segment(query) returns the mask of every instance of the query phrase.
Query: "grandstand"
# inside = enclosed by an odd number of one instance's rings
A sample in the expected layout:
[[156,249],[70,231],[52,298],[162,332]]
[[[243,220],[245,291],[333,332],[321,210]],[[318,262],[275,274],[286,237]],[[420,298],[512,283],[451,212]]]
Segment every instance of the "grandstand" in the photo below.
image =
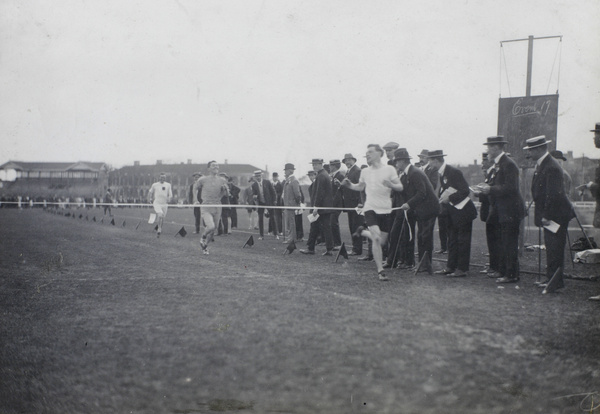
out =
[[72,198],[79,197],[85,198],[102,197],[107,187],[109,166],[103,162],[88,162],[84,161],[74,162],[31,162],[10,161],[0,166],[3,178],[0,182],[0,196],[5,197],[12,197],[19,196],[35,198],[41,197],[48,198],[59,197],[64,198],[68,197]]

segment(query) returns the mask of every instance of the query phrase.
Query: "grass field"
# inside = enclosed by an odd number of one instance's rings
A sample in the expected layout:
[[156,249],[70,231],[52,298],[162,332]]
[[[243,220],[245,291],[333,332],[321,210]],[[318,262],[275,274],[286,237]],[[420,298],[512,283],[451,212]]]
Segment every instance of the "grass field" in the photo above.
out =
[[[597,412],[600,401],[600,304],[587,301],[588,296],[600,293],[598,282],[566,279],[566,288],[556,294],[544,295],[533,285],[536,275],[524,273],[519,284],[500,287],[473,266],[469,277],[458,280],[394,270],[388,283],[378,281],[373,263],[298,254],[284,255],[285,245],[270,236],[249,248],[241,248],[249,235],[245,211],[240,211],[240,229],[229,236],[217,236],[208,256],[201,255],[191,210],[171,208],[160,240],[147,220],[149,209],[114,209],[116,226],[91,221],[101,217],[101,210],[77,210],[73,219],[36,210],[0,209],[1,314],[0,321],[0,413],[437,413],[560,413]],[[485,238],[482,224],[476,220],[471,263],[485,265]],[[525,271],[537,271],[537,252],[527,252],[520,263]],[[600,265],[576,265],[572,275],[600,274]],[[185,239],[175,235],[183,224],[189,233]],[[443,267],[443,256],[436,256],[435,267]],[[345,220],[342,239],[349,241]]]

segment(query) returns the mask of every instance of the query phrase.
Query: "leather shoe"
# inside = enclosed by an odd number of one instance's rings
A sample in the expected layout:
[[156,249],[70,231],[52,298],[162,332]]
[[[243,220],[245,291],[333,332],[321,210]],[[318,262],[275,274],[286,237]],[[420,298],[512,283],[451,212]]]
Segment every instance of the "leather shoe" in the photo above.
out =
[[536,281],[533,283],[539,287],[547,287],[545,286],[549,283],[550,279],[545,279],[541,281]]
[[448,277],[465,277],[468,275],[467,273],[463,271],[458,270],[454,272],[446,275]]
[[519,279],[518,277],[512,278],[505,277],[501,277],[501,278],[496,279],[496,283],[502,284],[511,283],[515,283],[519,281]]
[[380,281],[388,281],[389,279],[385,274],[383,271],[379,271],[381,272],[378,272],[378,277]]
[[415,266],[404,263],[397,263],[399,264],[395,267],[398,269],[410,269],[415,268],[413,267]]
[[365,257],[361,257],[356,260],[360,261],[373,261],[373,257],[369,256],[363,256]]
[[433,273],[436,274],[447,275],[455,272],[452,270],[444,268],[445,269],[438,270]]
[[322,252],[322,256],[331,256],[333,255],[332,251],[329,250],[323,253]]
[[304,249],[299,249],[299,252],[303,254],[312,255],[316,254],[315,253],[314,250]]
[[440,250],[435,251],[435,254],[446,254],[447,252],[447,250],[440,249]]
[[363,253],[352,252],[349,252],[348,255],[351,256],[359,256]]
[[385,263],[381,266],[385,269],[389,269],[392,268],[392,265],[388,263]]
[[504,276],[499,272],[495,271],[493,272],[488,272],[487,277],[492,278],[501,278]]
[[598,296],[593,296],[588,298],[588,300],[595,301],[600,301],[600,295],[596,295]]

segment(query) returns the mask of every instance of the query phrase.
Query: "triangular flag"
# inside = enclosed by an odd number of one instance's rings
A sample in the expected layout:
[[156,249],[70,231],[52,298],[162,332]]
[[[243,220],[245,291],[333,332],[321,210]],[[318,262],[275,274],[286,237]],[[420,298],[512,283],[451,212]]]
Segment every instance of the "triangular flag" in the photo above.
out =
[[104,221],[104,216],[100,221],[100,223],[102,223],[103,225]]
[[74,212],[72,216],[75,220],[76,218],[76,216]]
[[335,262],[337,262],[341,254],[341,256],[343,256],[346,260],[348,259],[348,255],[347,251],[345,247],[345,245],[344,241],[340,247],[340,248],[336,257]]
[[148,221],[149,224],[153,224],[155,222],[157,215],[155,213],[151,213]]
[[158,231],[158,223],[154,228],[155,231]]
[[[430,263],[429,260],[429,253],[427,250],[423,255],[423,257],[415,268],[414,273],[415,275],[420,272],[422,271],[426,271],[430,274],[433,274],[432,268]],[[426,267],[423,269],[421,268]]]
[[185,237],[187,234],[187,232],[183,226],[182,227],[175,235],[175,237],[178,235],[182,236],[180,237]]
[[140,220],[136,226],[135,229],[136,231],[140,225],[141,224],[143,220]]
[[126,225],[126,221],[124,220],[122,224],[122,227],[125,227]]
[[83,215],[81,213],[79,216],[79,219],[82,219]]
[[285,255],[286,253],[291,254],[296,248],[296,246],[294,240],[293,240],[287,245],[286,249],[283,254]]
[[254,240],[252,235],[251,235],[244,245],[241,247],[243,248],[247,246],[248,246],[252,247],[254,244]]
[[96,219],[94,215],[92,221],[96,222]]

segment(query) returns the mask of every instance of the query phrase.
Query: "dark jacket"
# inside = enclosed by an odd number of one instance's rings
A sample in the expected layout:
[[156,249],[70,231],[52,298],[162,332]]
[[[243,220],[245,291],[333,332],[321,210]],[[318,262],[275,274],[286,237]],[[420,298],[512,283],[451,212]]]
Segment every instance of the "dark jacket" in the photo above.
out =
[[439,200],[428,177],[425,172],[412,165],[408,167],[408,174],[405,175],[405,186],[403,192],[407,200],[406,203],[410,206],[411,210],[415,211],[418,219],[422,220],[432,218],[438,215],[439,211]]
[[311,205],[317,209],[318,214],[325,214],[333,212],[326,207],[333,207],[333,200],[331,179],[328,173],[322,168],[318,173],[315,180],[312,185],[312,191],[310,195],[311,199]]
[[[332,179],[333,203],[333,207],[343,207],[343,196],[342,189],[341,185],[336,185],[334,182],[335,178],[341,182],[345,176],[339,170],[333,175]],[[336,210],[340,212],[342,210]]]
[[488,220],[496,221],[500,223],[520,222],[525,214],[525,205],[520,192],[519,183],[519,170],[517,165],[511,158],[504,154],[492,171],[492,175],[489,180],[490,190],[489,196],[490,206],[490,210]]
[[[490,198],[489,194],[480,193],[478,196],[480,203],[480,207],[479,216],[481,221],[487,222],[489,216],[490,208]],[[489,184],[493,177],[495,173],[495,169],[491,169],[489,173],[486,170],[484,182]]]
[[438,187],[439,183],[439,172],[430,165],[427,165],[424,170],[425,173],[435,191]]
[[[350,208],[355,208],[361,203],[361,199],[360,192],[351,189],[346,187],[342,187],[340,191],[342,195],[343,207]],[[355,163],[346,173],[346,177],[354,184],[358,184],[361,173],[360,167]]]
[[276,205],[276,194],[274,188],[272,184],[269,180],[264,179],[262,180],[263,186],[264,201],[262,204],[260,201],[260,194],[259,185],[258,181],[253,182],[252,187],[253,195],[256,196],[257,204],[267,205],[268,206],[272,206]]
[[575,216],[573,207],[565,193],[564,189],[562,168],[552,156],[547,155],[534,174],[531,187],[533,200],[535,204],[535,210],[534,221],[536,226],[542,227],[542,218],[554,221],[561,225],[568,223]]
[[441,192],[442,192],[451,187],[458,190],[448,198],[451,204],[446,204],[446,208],[452,225],[459,226],[474,220],[477,216],[477,211],[472,201],[469,199],[466,204],[461,210],[453,206],[460,203],[471,194],[467,183],[461,171],[456,168],[446,164],[443,177],[441,175]]

